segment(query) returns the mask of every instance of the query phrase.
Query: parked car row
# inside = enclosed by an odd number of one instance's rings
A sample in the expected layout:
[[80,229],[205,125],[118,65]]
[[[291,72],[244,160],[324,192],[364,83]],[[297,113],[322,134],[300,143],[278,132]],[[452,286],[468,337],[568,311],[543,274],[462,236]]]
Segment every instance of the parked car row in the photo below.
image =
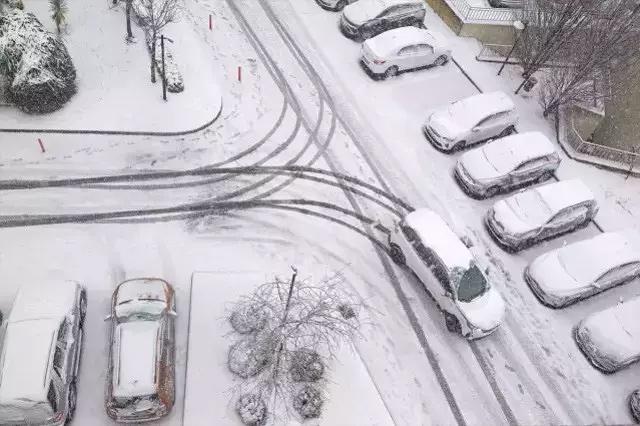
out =
[[[73,281],[53,281],[40,285],[27,285],[19,289],[6,323],[0,358],[0,425],[62,425],[70,422],[75,412],[77,400],[77,386],[87,310],[87,292],[81,285]],[[157,419],[167,414],[173,406],[175,393],[174,374],[174,335],[175,297],[171,285],[161,279],[146,278],[126,281],[117,286],[112,298],[111,314],[107,318],[111,320],[110,344],[105,405],[107,414],[117,422],[134,423]]]

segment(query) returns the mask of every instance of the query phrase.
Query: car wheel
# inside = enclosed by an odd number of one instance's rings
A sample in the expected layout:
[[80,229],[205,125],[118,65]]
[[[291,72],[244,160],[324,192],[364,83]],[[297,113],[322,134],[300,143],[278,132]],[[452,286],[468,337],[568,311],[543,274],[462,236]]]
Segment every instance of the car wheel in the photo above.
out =
[[70,385],[68,394],[67,409],[67,415],[65,421],[65,425],[69,424],[72,420],[75,413],[77,401],[77,395],[75,382]]
[[465,148],[466,144],[466,142],[465,141],[461,141],[457,143],[456,143],[453,148],[452,150],[455,151],[461,151]]
[[442,66],[446,65],[449,60],[449,58],[445,55],[441,55],[434,61],[434,65],[438,66]]
[[342,11],[346,5],[346,0],[340,0],[336,5],[336,11]]
[[509,126],[501,132],[498,136],[498,138],[501,138],[512,134],[515,133],[515,127],[513,126]]
[[394,243],[390,243],[390,248],[389,252],[390,256],[394,262],[398,265],[403,266],[406,264],[406,258],[402,250],[398,245]]
[[450,332],[461,334],[461,326],[459,321],[458,318],[448,312],[444,312],[445,323],[447,330]]
[[500,188],[496,186],[492,186],[485,191],[485,197],[488,198],[494,197],[496,195],[500,192]]
[[79,304],[80,326],[82,328],[83,328],[85,321],[87,310],[87,298],[86,291],[87,290],[83,289],[81,291]]
[[415,21],[413,25],[414,26],[417,28],[421,28],[420,29],[424,28],[424,23],[421,21]]
[[392,66],[385,71],[384,77],[387,78],[394,77],[398,75],[399,70],[397,66]]

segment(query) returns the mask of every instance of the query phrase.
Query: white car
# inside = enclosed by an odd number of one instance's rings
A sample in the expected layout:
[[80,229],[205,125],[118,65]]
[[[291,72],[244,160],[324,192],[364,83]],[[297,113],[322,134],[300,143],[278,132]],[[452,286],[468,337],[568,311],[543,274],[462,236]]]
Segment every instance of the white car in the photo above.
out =
[[581,321],[575,331],[575,339],[580,349],[591,363],[600,370],[606,373],[614,373],[626,367],[640,359],[640,322],[637,317],[640,310],[640,296],[633,299],[593,314]]
[[524,276],[529,286],[542,303],[553,308],[561,308],[582,300],[636,278],[640,277],[640,234],[632,230],[621,232],[611,232],[598,235],[590,239],[567,245],[539,256],[525,269]]
[[75,412],[77,397],[77,383],[83,338],[83,326],[87,308],[86,292],[78,283],[71,281],[48,281],[42,283],[20,287],[7,321],[0,360],[0,425],[24,425],[59,426],[70,422]]
[[460,157],[454,170],[454,175],[462,188],[468,195],[478,198],[485,198],[536,182],[543,182],[552,177],[561,160],[552,143],[541,132],[525,132],[504,137],[493,141],[483,146],[465,153]]
[[357,1],[358,0],[316,0],[317,3],[323,8],[327,10],[336,11],[342,11],[344,8],[346,6]]
[[175,395],[175,342],[174,319],[176,315],[175,308],[175,294],[171,285],[163,280],[155,278],[145,278],[126,281],[118,285],[112,297],[111,321],[111,343],[107,379],[107,392],[105,402],[106,413],[115,421],[123,423],[136,423],[158,419],[168,414],[174,405]]
[[586,185],[579,179],[573,179],[524,190],[505,199],[496,202],[488,212],[485,218],[485,223],[490,234],[501,246],[511,251],[518,251],[541,241],[562,235],[579,227],[588,225],[597,212],[597,203],[592,193]]
[[390,255],[397,264],[408,266],[421,281],[443,312],[448,330],[459,333],[470,340],[489,335],[498,328],[504,316],[505,304],[498,290],[490,285],[470,251],[449,227],[443,219],[431,210],[423,208],[409,213],[402,221],[397,223],[389,237]]
[[394,76],[401,72],[422,68],[435,65],[441,66],[447,63],[451,55],[451,50],[445,38],[439,34],[428,30],[414,27],[403,27],[390,30],[369,39],[362,44],[362,63],[373,75],[382,76],[386,78]]
[[429,114],[423,128],[423,132],[428,140],[439,150],[449,152],[462,149],[467,146],[490,139],[503,137],[515,132],[515,128],[518,118],[513,101],[504,92],[493,92],[489,93],[483,93],[459,100]]

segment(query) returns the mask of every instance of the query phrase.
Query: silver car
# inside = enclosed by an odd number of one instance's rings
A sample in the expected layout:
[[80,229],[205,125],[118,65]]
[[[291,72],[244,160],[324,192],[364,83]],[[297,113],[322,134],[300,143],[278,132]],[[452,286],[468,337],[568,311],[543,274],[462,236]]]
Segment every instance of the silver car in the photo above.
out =
[[587,226],[598,210],[596,201],[592,193],[586,185],[578,179],[574,179],[550,184],[522,191],[508,198],[496,202],[486,215],[485,222],[488,230],[492,237],[504,248],[510,251],[517,251],[523,249],[543,240],[559,236],[582,226]]
[[83,339],[83,326],[87,308],[87,297],[83,287],[72,281],[48,281],[41,284],[20,287],[7,322],[0,361],[0,425],[11,425],[59,426],[70,422],[75,412],[77,397],[77,383]]
[[136,423],[158,419],[169,413],[173,406],[175,397],[175,373],[174,369],[175,347],[174,319],[176,315],[174,290],[170,284],[163,280],[155,278],[143,278],[125,281],[118,286],[113,294],[111,313],[107,318],[111,320],[111,332],[108,371],[107,377],[106,412],[115,421],[125,423]]
[[486,198],[524,186],[534,182],[543,182],[552,177],[561,160],[552,143],[541,132],[526,132],[512,135],[497,139],[483,146],[464,153],[458,161],[454,171],[454,176],[463,190],[469,195],[476,198]]

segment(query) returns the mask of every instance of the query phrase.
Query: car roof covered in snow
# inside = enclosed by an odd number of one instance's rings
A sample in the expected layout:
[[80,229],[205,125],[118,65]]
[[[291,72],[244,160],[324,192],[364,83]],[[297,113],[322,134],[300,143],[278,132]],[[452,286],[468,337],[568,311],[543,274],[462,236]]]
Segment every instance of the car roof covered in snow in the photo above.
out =
[[164,280],[157,278],[139,278],[125,281],[119,284],[114,294],[118,302],[141,299],[154,300],[158,300],[166,302],[170,299],[171,286]]
[[544,185],[530,190],[538,192],[547,205],[553,212],[557,212],[565,208],[585,202],[595,200],[594,196],[590,189],[579,179],[570,179]]
[[23,406],[29,407],[34,402],[46,402],[46,396],[49,373],[58,329],[62,321],[62,317],[55,319],[51,318],[30,320],[9,323],[5,333],[0,374],[0,405]]
[[416,232],[424,245],[431,248],[438,256],[450,271],[457,267],[468,269],[473,260],[471,253],[456,234],[452,231],[448,225],[439,215],[427,208],[420,208],[410,213],[405,217],[404,222]]
[[533,132],[525,132],[511,135],[497,139],[477,149],[483,150],[488,160],[495,166],[501,168],[511,169],[528,160],[556,153],[555,147],[544,134],[535,131]]
[[115,340],[112,350],[116,352],[112,355],[115,362],[113,374],[113,396],[118,397],[131,397],[151,395],[156,393],[156,365],[160,326],[159,322],[141,320],[123,323],[118,325],[115,332]]
[[58,318],[69,314],[72,310],[75,303],[77,292],[79,285],[77,282],[65,280],[50,281],[24,285],[20,288],[14,302],[8,321],[13,322],[29,319],[46,318]]
[[464,98],[454,102],[447,106],[447,111],[451,114],[453,118],[459,121],[466,126],[474,126],[482,119],[501,112],[511,111],[515,109],[515,105],[509,96],[502,92],[498,91],[495,92],[483,93]]
[[634,229],[623,231],[602,233],[592,238],[574,243],[557,249],[558,260],[568,272],[573,277],[579,282],[585,284],[592,282],[597,279],[604,273],[615,267],[640,261],[640,233]]
[[401,48],[417,44],[428,44],[435,47],[444,48],[447,44],[446,40],[440,34],[424,29],[408,26],[410,27],[401,27],[386,31],[376,36],[365,41],[364,44],[369,47],[377,54],[384,56],[394,54]]

